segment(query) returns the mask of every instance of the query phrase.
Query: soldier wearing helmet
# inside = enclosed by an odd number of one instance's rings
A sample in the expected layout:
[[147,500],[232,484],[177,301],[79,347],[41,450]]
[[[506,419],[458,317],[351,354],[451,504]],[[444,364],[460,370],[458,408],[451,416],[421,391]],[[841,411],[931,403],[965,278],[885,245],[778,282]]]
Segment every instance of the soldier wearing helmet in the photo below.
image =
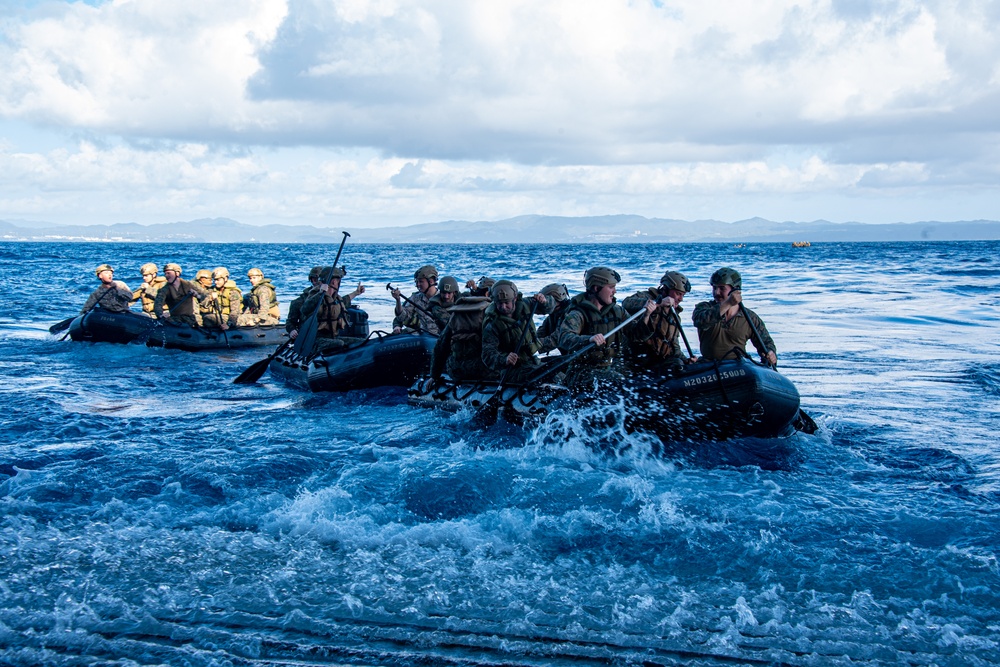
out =
[[392,290],[391,293],[396,302],[393,323],[393,333],[399,333],[405,328],[424,331],[436,335],[441,332],[430,311],[430,301],[437,293],[437,286],[438,272],[434,265],[425,265],[414,272],[414,281],[417,291],[413,292],[404,305],[402,295],[398,288]]
[[[525,382],[540,364],[536,353],[542,348],[532,316],[532,308],[526,303],[516,284],[508,280],[498,280],[491,289],[492,304],[485,310],[483,323],[482,344],[482,360],[485,366],[495,373],[506,373],[505,379],[514,383]],[[545,296],[539,294],[532,297],[538,304],[546,304]]]
[[[310,315],[315,312],[317,321],[316,337],[313,349],[309,354],[321,353],[326,350],[341,347],[354,342],[359,342],[363,339],[344,336],[341,332],[350,326],[347,312],[354,298],[365,291],[364,286],[359,283],[358,289],[347,295],[340,295],[339,290],[342,279],[346,274],[345,267],[327,267],[321,272],[320,283],[316,292],[307,297],[301,307],[301,312]],[[298,337],[298,328],[288,332],[293,340]]]
[[101,284],[91,293],[79,314],[84,314],[97,306],[111,312],[127,312],[132,301],[132,291],[124,282],[114,280],[114,270],[109,264],[102,264],[95,268],[95,273]]
[[196,304],[204,300],[208,297],[207,291],[198,283],[180,278],[182,271],[181,267],[175,263],[167,263],[163,268],[166,283],[157,293],[154,303],[154,313],[157,318],[171,324],[187,324],[193,326],[198,326],[198,321]]
[[235,282],[230,279],[227,267],[218,267],[211,272],[212,286],[209,292],[209,299],[211,303],[211,311],[202,314],[203,326],[225,329],[236,326],[242,306],[243,295]]
[[548,315],[538,328],[537,333],[542,343],[541,352],[548,352],[558,348],[558,330],[563,318],[571,303],[568,290],[564,284],[554,283],[544,286],[539,293],[545,298],[546,304],[543,308],[539,308],[536,312]]
[[261,269],[255,267],[248,270],[247,275],[252,287],[250,292],[244,296],[243,312],[237,319],[239,326],[271,325],[278,324],[280,315],[279,303],[276,295],[276,291],[270,279],[264,277]]
[[141,299],[142,311],[151,317],[155,317],[154,312],[154,306],[156,294],[166,283],[166,279],[162,276],[158,276],[158,268],[156,264],[151,262],[143,265],[140,270],[144,282],[133,292],[132,301],[133,303]]
[[662,276],[658,287],[642,291],[624,299],[622,305],[629,314],[645,308],[652,302],[654,310],[635,324],[633,353],[629,359],[633,366],[643,369],[652,368],[665,363],[671,367],[676,367],[683,363],[694,363],[698,357],[685,358],[680,342],[681,324],[679,313],[684,310],[680,305],[685,295],[691,291],[690,281],[681,273],[676,271],[668,271]]
[[481,276],[481,278],[477,281],[471,279],[465,283],[466,290],[465,296],[470,296],[489,297],[492,286],[496,283],[495,279],[485,276]]
[[451,317],[449,310],[457,301],[460,295],[459,288],[459,281],[453,276],[444,276],[438,284],[438,291],[429,301],[429,309],[439,330],[443,331]]
[[213,299],[214,293],[213,289],[212,272],[205,269],[196,271],[195,281],[206,290],[208,297],[199,303],[199,307],[196,311],[196,316],[199,321],[199,326],[204,326],[206,315],[209,320],[209,325],[218,328],[219,319],[216,315],[216,309],[217,305]]
[[[698,330],[701,352],[705,359],[716,360],[739,357],[746,354],[745,349],[747,341],[752,341],[763,361],[776,365],[776,347],[763,322],[752,310],[742,307],[741,276],[735,269],[724,267],[712,273],[710,280],[714,301],[702,302],[696,305],[692,320]],[[754,327],[763,339],[759,342],[753,334]]]
[[[591,343],[597,345],[592,351],[580,358],[580,366],[595,369],[614,367],[615,374],[621,358],[628,345],[628,341],[624,331],[616,333],[608,340],[604,334],[609,332],[627,319],[628,315],[623,307],[615,301],[616,287],[620,280],[620,275],[609,267],[594,267],[585,272],[584,281],[586,291],[572,298],[559,329],[558,346],[563,353],[571,353]],[[590,377],[595,379],[612,377],[583,372],[569,382],[578,385]]]

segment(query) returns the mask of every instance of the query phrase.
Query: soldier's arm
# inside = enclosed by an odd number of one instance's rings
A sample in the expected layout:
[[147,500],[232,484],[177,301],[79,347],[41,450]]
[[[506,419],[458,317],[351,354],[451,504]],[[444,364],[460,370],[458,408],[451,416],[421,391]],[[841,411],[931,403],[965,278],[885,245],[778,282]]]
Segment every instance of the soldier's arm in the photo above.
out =
[[80,311],[81,315],[85,313],[92,308],[97,303],[101,296],[101,294],[98,294],[98,290],[94,290],[88,298],[83,306]]
[[162,317],[164,313],[164,308],[166,296],[169,291],[169,289],[165,287],[158,290],[154,303],[153,311],[155,316],[158,318]]
[[572,352],[580,348],[589,343],[591,337],[582,334],[584,323],[583,315],[575,311],[571,311],[566,315],[561,324],[558,333],[558,346],[561,350]]
[[507,365],[507,353],[499,351],[499,338],[492,323],[484,325],[482,337],[482,350],[481,357],[484,364],[489,368],[493,370],[503,370]]
[[696,305],[692,318],[694,325],[700,329],[710,327],[719,323],[722,318],[719,304],[712,302],[703,302]]

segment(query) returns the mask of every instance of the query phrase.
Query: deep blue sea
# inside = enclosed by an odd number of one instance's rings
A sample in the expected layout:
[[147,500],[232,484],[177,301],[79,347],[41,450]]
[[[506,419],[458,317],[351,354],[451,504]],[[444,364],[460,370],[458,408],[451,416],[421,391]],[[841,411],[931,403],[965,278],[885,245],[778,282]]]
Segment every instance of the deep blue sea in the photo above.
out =
[[[0,243],[0,665],[997,665],[1000,652],[1000,243],[755,245],[375,246],[349,240],[344,252],[345,287],[362,280],[369,291],[356,302],[370,312],[372,328],[389,329],[392,305],[386,282],[412,288],[412,271],[427,262],[463,280],[484,275],[515,280],[525,293],[559,281],[579,292],[585,268],[601,263],[621,271],[620,297],[655,284],[666,269],[683,271],[695,286],[684,302],[688,336],[694,304],[709,297],[708,275],[725,264],[742,272],[745,302],[763,318],[778,346],[780,370],[794,381],[820,433],[775,442],[686,443],[657,458],[647,437],[565,413],[527,430],[500,425],[484,432],[472,428],[467,417],[410,406],[399,388],[313,396],[285,386],[268,374],[256,385],[233,385],[231,379],[271,350],[204,353],[61,341],[46,328],[76,312],[96,284],[93,267],[106,261],[134,288],[141,263],[178,261],[189,279],[197,269],[226,265],[244,288],[246,270],[257,265],[276,283],[283,306],[303,289],[310,266],[332,262],[337,246]],[[622,409],[617,396],[590,405],[598,414]]]

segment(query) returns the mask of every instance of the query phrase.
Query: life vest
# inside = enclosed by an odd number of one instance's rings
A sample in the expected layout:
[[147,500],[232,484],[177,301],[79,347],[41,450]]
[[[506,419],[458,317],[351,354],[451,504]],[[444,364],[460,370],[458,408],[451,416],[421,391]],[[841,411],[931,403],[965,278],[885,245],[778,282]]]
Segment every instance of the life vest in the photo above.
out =
[[522,362],[531,362],[541,346],[529,308],[522,299],[518,298],[514,311],[510,316],[504,315],[496,310],[495,304],[489,306],[486,310],[484,316],[483,329],[492,326],[498,337],[498,351],[507,354],[516,351],[520,345],[519,356]]
[[332,338],[337,336],[339,331],[347,328],[348,324],[346,314],[347,307],[343,299],[338,295],[332,297],[324,294],[320,302],[317,318],[317,332],[319,336]]
[[279,303],[277,299],[275,290],[269,278],[264,278],[257,285],[253,287],[249,296],[248,308],[252,314],[266,314],[276,318],[280,316]]
[[451,318],[448,324],[451,348],[449,357],[456,361],[467,362],[481,358],[482,340],[482,333],[484,318],[484,312],[490,304],[490,299],[486,297],[461,297],[449,310]]
[[[572,297],[563,319],[572,312],[577,312],[583,317],[584,325],[580,335],[592,336],[599,333],[606,334],[614,329],[627,319],[626,311],[616,301],[600,310],[589,301],[585,292]],[[620,355],[623,347],[624,336],[619,332],[603,345],[596,347],[581,358],[582,362],[597,365],[609,364],[616,357]]]

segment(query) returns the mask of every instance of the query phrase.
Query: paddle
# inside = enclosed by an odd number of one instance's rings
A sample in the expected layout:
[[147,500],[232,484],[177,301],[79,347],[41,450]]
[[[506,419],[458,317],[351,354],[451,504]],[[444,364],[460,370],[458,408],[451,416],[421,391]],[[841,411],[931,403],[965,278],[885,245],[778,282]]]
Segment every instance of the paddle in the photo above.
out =
[[73,320],[89,313],[96,308],[107,295],[112,292],[113,287],[109,287],[98,299],[91,307],[84,312],[66,319],[57,323],[49,328],[49,332],[52,334],[56,334],[68,329]]
[[223,316],[221,305],[218,298],[218,291],[213,299],[214,307],[219,319],[219,325],[222,331],[228,349],[232,349],[228,338],[227,329],[226,331],[227,323]]
[[[297,354],[304,357],[310,354],[314,347],[319,325],[318,318],[325,297],[322,291],[315,308],[302,323],[299,329],[298,334],[294,341],[294,349]],[[328,285],[342,252],[347,239],[350,235],[347,231],[342,231],[343,236],[333,264],[321,279],[321,284]]]
[[[810,435],[818,432],[818,426],[813,419],[800,408],[793,423],[795,429]],[[764,343],[763,339],[754,323],[751,319],[746,308],[741,301],[739,304],[739,308],[750,327],[755,340],[755,345],[762,349],[767,349]],[[765,355],[764,360],[765,365],[771,368],[777,372],[777,364],[771,364]]]
[[[434,320],[434,315],[426,309],[400,293],[400,297],[407,303]],[[393,288],[390,281],[386,286],[386,291],[393,291]],[[428,331],[424,332],[435,336],[439,335]],[[419,317],[417,320],[418,330],[420,330],[419,326],[420,322]]]
[[[597,343],[590,342],[583,347],[553,364],[531,379],[523,386],[526,388],[550,376],[560,369],[568,365],[583,355],[589,352],[597,346]],[[646,314],[645,307],[634,313],[620,324],[604,335],[606,340],[610,338],[638,318]]]
[[685,344],[690,359],[694,359],[693,351],[688,340],[678,313],[672,305],[669,309],[670,313],[674,316],[679,332]]
[[266,358],[256,362],[242,372],[238,377],[234,379],[233,383],[238,384],[252,384],[257,382],[267,369],[270,362],[294,341],[288,340],[281,345],[272,353]]
[[[498,415],[501,394],[505,385],[507,377],[514,366],[508,366],[504,371],[499,381],[496,391],[477,411],[473,417],[473,422],[482,427],[486,427],[495,423]],[[528,333],[531,329],[531,322],[539,301],[533,300],[527,317],[524,323],[514,354],[519,356]]]

